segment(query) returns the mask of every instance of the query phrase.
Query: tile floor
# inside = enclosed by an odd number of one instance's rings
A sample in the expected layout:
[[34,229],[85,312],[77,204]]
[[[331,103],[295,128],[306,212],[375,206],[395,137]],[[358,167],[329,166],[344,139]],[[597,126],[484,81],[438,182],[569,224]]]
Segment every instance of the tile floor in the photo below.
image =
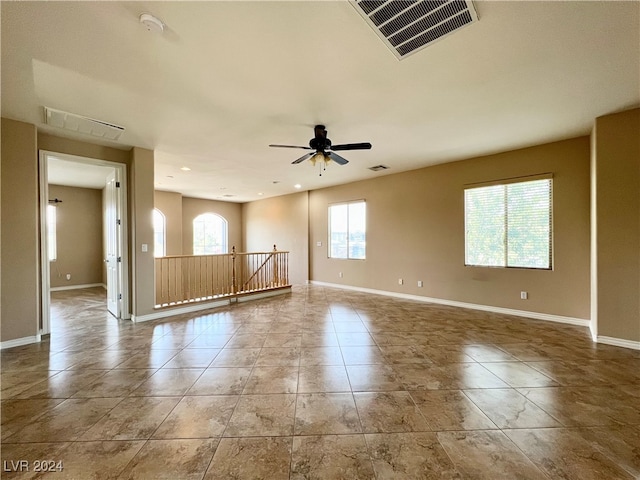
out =
[[53,293],[53,332],[49,341],[2,351],[2,479],[39,478],[35,461],[50,460],[54,471],[44,476],[55,479],[454,479],[640,479],[640,352],[592,343],[585,328],[313,286],[295,286],[290,294],[142,324],[118,322],[105,313],[104,291],[97,289]]

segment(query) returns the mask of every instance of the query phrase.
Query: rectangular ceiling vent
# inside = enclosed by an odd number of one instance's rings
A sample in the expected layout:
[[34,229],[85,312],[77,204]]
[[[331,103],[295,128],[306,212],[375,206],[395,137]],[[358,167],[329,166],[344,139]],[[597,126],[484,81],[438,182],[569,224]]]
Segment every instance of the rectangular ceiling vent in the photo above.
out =
[[436,41],[465,26],[477,21],[478,17],[471,0],[356,0],[350,2],[399,60],[422,49]]
[[389,169],[390,167],[381,164],[379,165],[374,166],[367,168],[375,172],[383,170]]
[[125,128],[120,126],[63,111],[44,106],[45,122],[48,125],[76,132],[91,135],[110,140],[118,140],[121,134],[124,132]]

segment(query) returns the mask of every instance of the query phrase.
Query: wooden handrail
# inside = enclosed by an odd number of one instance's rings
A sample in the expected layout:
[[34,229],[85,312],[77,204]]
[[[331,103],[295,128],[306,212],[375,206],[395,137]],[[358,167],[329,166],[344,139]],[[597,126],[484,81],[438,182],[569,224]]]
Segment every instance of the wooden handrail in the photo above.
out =
[[[157,258],[186,258],[201,257],[224,256],[229,256],[229,257],[233,256],[233,253],[226,253],[222,254],[212,254],[190,255],[169,255],[161,257],[154,257]],[[235,252],[235,256],[245,255],[268,254],[273,254],[273,251],[267,252]],[[278,253],[291,253],[288,251],[278,251]],[[233,249],[236,247],[232,247],[232,251]]]

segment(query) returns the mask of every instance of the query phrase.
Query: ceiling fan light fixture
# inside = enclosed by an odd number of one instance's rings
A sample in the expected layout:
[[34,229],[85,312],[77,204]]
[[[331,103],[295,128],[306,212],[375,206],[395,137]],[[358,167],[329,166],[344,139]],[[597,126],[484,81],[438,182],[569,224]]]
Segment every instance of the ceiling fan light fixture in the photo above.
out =
[[315,166],[317,161],[327,161],[327,157],[321,152],[317,152],[309,159],[312,166]]

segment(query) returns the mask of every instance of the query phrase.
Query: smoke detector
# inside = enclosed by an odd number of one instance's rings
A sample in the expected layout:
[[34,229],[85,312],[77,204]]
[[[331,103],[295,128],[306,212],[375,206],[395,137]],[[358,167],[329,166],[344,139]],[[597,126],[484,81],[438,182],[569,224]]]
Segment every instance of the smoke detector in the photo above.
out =
[[156,33],[162,33],[164,29],[164,24],[161,20],[154,16],[148,13],[142,13],[139,18],[140,23],[144,25],[147,30]]

